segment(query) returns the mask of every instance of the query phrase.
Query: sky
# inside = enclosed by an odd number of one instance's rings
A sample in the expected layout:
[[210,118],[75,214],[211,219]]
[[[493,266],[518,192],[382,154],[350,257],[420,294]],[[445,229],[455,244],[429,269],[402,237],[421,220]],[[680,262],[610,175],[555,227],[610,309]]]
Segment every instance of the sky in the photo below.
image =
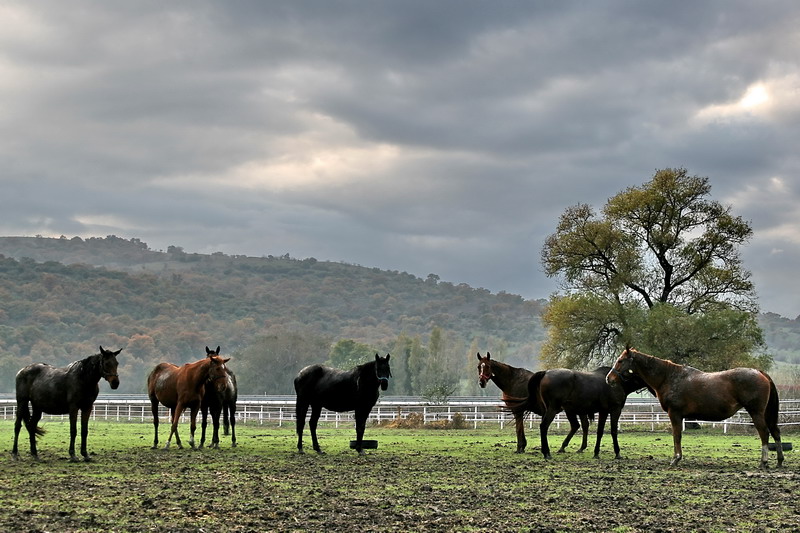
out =
[[409,273],[539,299],[558,291],[559,280],[545,277],[540,261],[541,248],[567,207],[584,202],[599,210],[614,194],[649,181],[657,169],[682,168],[710,180],[712,197],[752,224],[754,236],[741,251],[745,268],[751,271],[762,310],[795,319],[800,313],[800,4],[795,1],[639,2],[414,0],[392,1],[64,1],[13,0],[0,3],[0,235],[139,238],[155,251],[178,245],[188,252],[311,257]]

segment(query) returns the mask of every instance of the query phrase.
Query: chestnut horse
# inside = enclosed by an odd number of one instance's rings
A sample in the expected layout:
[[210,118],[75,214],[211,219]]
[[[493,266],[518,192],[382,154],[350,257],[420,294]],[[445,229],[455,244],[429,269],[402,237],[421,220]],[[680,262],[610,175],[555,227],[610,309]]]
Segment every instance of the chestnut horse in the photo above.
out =
[[152,370],[147,379],[147,386],[154,422],[154,438],[153,449],[158,448],[158,428],[159,424],[158,411],[160,402],[171,410],[171,430],[165,448],[169,449],[173,434],[175,436],[177,447],[183,448],[177,429],[180,417],[186,408],[191,409],[191,425],[190,446],[194,448],[194,436],[196,425],[196,418],[207,386],[214,386],[219,393],[224,391],[227,385],[227,374],[225,365],[230,359],[223,359],[215,355],[179,367],[173,364],[164,362],[159,364]]
[[311,406],[311,414],[309,424],[313,448],[319,454],[323,453],[318,443],[316,428],[323,407],[336,412],[355,411],[356,441],[355,449],[363,456],[363,435],[368,416],[379,397],[379,390],[387,390],[391,372],[389,364],[390,354],[383,358],[376,353],[375,360],[357,366],[349,372],[318,364],[307,366],[298,373],[294,380],[294,386],[297,394],[296,405],[296,429],[298,437],[297,448],[299,453],[303,454],[303,432],[307,410]]
[[75,453],[75,443],[77,432],[77,414],[81,410],[81,454],[85,462],[91,461],[87,448],[88,422],[95,401],[99,393],[99,382],[102,377],[108,381],[112,389],[117,389],[120,383],[117,372],[118,364],[116,357],[122,350],[109,351],[100,346],[100,353],[72,363],[64,368],[58,368],[42,363],[27,365],[16,374],[16,388],[17,410],[12,454],[14,458],[18,458],[18,438],[23,420],[29,434],[31,456],[38,460],[36,437],[44,434],[44,430],[37,425],[43,414],[68,414],[70,425],[70,444],[69,448],[70,460],[74,462],[79,461]]
[[[517,445],[516,453],[524,453],[527,443],[525,435],[525,415],[529,410],[541,416],[545,411],[532,403],[529,407],[525,400],[528,398],[528,383],[535,374],[544,374],[544,372],[535,373],[523,368],[518,368],[492,359],[488,351],[485,357],[481,357],[480,353],[477,354],[478,364],[478,376],[480,388],[485,388],[489,380],[493,381],[503,393],[502,399],[515,418]],[[588,418],[583,414],[578,425],[578,417],[571,413],[566,413],[571,426],[571,432],[558,452],[563,452],[565,447],[579,427],[583,428],[583,449],[587,446],[588,424]]]
[[[222,414],[224,431],[224,435],[231,433],[231,447],[237,447],[235,428],[236,403],[238,398],[238,388],[235,374],[226,365],[227,379],[225,390],[221,393],[214,387],[207,387],[201,403],[201,432],[200,449],[204,446],[206,435],[208,413],[211,413],[213,432],[210,448],[219,448],[219,424],[220,414]],[[205,347],[207,357],[219,356],[220,346],[213,351]]]
[[682,458],[681,440],[683,420],[688,418],[697,420],[720,421],[732,416],[743,407],[750,415],[760,437],[762,445],[760,466],[767,469],[769,433],[773,436],[776,446],[778,467],[782,466],[784,458],[778,421],[779,400],[776,387],[768,374],[753,368],[737,368],[716,372],[706,373],[689,366],[676,364],[626,347],[605,378],[608,383],[619,381],[624,382],[636,375],[654,389],[662,407],[669,415],[673,434],[674,454],[670,465],[676,465]]

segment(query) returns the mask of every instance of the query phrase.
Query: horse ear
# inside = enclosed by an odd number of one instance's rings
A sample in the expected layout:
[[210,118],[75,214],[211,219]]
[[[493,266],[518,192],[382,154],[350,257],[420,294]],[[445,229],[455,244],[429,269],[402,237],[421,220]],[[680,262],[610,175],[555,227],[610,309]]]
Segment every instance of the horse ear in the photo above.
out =
[[479,351],[478,353],[476,353],[477,358],[480,362],[481,358]]
[[380,359],[380,357],[378,353],[376,353],[375,356],[375,360],[377,363]]
[[388,362],[390,358],[390,354],[388,352],[385,359]]
[[216,355],[219,355],[220,351],[220,346],[218,345],[215,352]]
[[209,355],[213,353],[208,347],[207,345],[205,348],[207,356],[208,355]]
[[225,358],[227,359],[223,359],[223,363],[226,363],[230,361],[232,359],[230,358]]
[[124,348],[121,348],[115,352],[113,352],[114,356],[119,355],[123,349]]
[[487,350],[486,357],[487,359],[491,359],[490,353]]

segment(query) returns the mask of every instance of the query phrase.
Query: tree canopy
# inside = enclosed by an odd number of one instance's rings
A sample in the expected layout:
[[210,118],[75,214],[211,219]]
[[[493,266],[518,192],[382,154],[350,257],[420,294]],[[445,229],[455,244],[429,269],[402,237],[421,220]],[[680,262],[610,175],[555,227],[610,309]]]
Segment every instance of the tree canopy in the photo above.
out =
[[763,354],[754,357],[753,352],[765,346],[756,318],[758,307],[750,273],[743,267],[739,251],[753,234],[749,223],[731,213],[731,208],[711,199],[709,178],[690,175],[685,168],[657,170],[651,180],[641,186],[629,188],[609,199],[600,216],[586,203],[569,207],[561,216],[555,233],[547,238],[541,254],[545,274],[562,278],[562,290],[551,298],[543,318],[549,329],[542,356],[545,366],[582,367],[609,361],[625,343],[710,370],[740,364],[769,366],[770,358]]

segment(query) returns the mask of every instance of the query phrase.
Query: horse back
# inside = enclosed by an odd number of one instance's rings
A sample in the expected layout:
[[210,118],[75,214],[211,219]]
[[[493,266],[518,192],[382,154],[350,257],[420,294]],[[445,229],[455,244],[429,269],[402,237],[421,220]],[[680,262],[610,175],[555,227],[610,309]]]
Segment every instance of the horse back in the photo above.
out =
[[80,409],[90,408],[99,393],[99,385],[89,386],[75,379],[70,380],[67,370],[42,363],[35,363],[20,370],[16,377],[16,396],[18,404],[31,402],[35,408],[49,414],[68,414],[71,408],[76,406]]
[[737,368],[716,372],[703,372],[687,366],[684,371],[677,374],[669,380],[667,389],[658,396],[665,410],[680,410],[685,416],[708,420],[723,420],[732,416],[741,408],[763,412],[770,397],[770,380],[760,371],[750,368]]
[[170,363],[161,362],[155,367],[148,376],[147,383],[148,391],[148,395],[151,401],[157,401],[169,408],[175,407],[178,401],[177,386],[177,372],[179,367]]
[[371,410],[379,396],[377,386],[374,391],[359,391],[357,380],[353,373],[317,364],[306,367],[299,372],[294,382],[298,400],[311,405],[318,405],[332,411],[338,412],[351,411],[368,405]]

